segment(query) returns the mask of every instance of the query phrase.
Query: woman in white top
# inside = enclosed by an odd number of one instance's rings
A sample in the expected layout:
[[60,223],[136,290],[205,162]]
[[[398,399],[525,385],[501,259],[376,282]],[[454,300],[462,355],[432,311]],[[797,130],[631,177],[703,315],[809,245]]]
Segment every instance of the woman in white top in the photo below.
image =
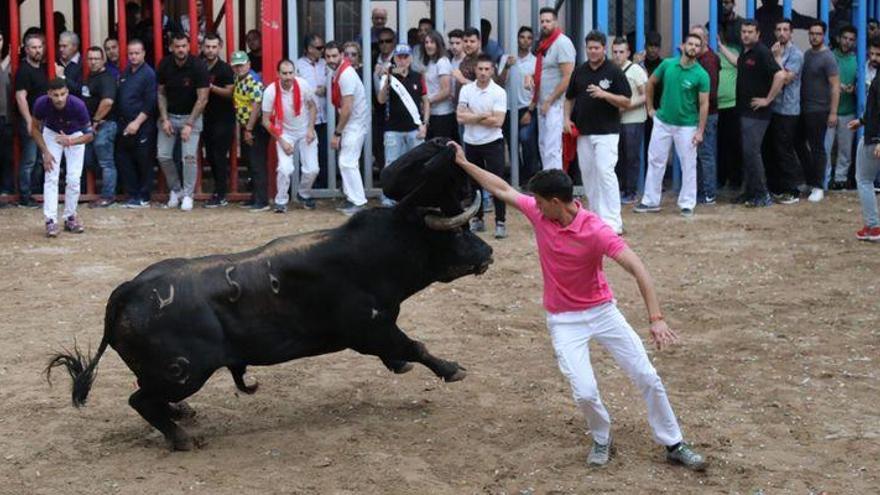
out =
[[458,140],[458,125],[456,121],[452,90],[451,63],[445,55],[446,51],[445,45],[442,35],[436,31],[431,31],[426,34],[421,48],[426,66],[424,73],[431,108],[427,135],[428,139],[435,137],[446,137]]

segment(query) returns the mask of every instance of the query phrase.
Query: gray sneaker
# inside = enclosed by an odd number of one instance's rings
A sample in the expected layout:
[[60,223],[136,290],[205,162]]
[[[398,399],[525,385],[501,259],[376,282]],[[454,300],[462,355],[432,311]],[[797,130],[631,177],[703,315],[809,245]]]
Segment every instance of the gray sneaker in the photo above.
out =
[[497,239],[503,239],[507,237],[507,231],[506,226],[504,222],[496,222],[494,236]]
[[485,232],[485,225],[482,219],[472,218],[469,222],[469,227],[472,232]]
[[681,442],[677,448],[671,451],[667,451],[667,460],[672,463],[681,465],[689,469],[696,471],[704,471],[706,468],[706,463],[703,456],[695,452],[690,446],[683,442]]
[[648,205],[642,202],[634,207],[633,211],[637,213],[656,213],[661,211],[660,205],[654,206]]
[[609,443],[604,445],[594,441],[587,460],[589,465],[595,467],[602,467],[608,464],[611,454],[612,441],[609,439]]

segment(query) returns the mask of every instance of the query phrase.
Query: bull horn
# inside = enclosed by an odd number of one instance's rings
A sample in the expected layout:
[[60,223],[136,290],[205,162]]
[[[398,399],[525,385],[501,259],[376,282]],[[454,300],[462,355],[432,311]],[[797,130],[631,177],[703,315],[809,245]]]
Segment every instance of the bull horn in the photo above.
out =
[[445,217],[434,215],[425,215],[424,220],[426,225],[433,230],[439,230],[443,231],[455,229],[464,225],[476,214],[479,209],[481,201],[480,191],[476,191],[473,203],[463,212],[457,215],[450,217]]

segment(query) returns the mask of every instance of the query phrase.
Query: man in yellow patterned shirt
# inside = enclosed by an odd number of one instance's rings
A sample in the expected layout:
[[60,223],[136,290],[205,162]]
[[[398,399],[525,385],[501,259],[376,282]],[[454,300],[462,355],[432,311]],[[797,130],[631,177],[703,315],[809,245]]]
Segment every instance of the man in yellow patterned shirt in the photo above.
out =
[[260,122],[263,85],[260,76],[252,70],[249,59],[246,53],[242,51],[236,51],[232,55],[230,64],[235,72],[236,78],[233,89],[233,102],[236,119],[241,131],[241,137],[242,155],[247,157],[248,167],[252,185],[252,200],[244,204],[252,212],[269,211],[266,157],[269,137],[267,132]]

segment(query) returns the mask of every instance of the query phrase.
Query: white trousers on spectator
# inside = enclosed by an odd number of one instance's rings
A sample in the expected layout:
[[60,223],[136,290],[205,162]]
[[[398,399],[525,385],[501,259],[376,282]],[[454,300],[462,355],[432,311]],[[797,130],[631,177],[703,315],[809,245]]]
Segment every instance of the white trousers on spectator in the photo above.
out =
[[696,206],[697,186],[697,156],[698,148],[693,142],[693,138],[697,130],[697,126],[676,126],[665,124],[655,116],[653,120],[654,124],[648,151],[648,168],[646,176],[642,203],[649,206],[659,206],[661,201],[662,185],[670,150],[673,144],[679,159],[681,170],[681,187],[678,199],[678,207],[692,209]]
[[569,380],[575,402],[584,414],[594,440],[601,444],[607,444],[610,437],[610,417],[600,398],[597,384],[590,360],[589,341],[594,339],[605,348],[638,388],[646,402],[649,422],[655,442],[668,447],[682,441],[682,435],[662,382],[651,363],[640,339],[612,301],[583,311],[547,313],[547,323],[560,370]]
[[[80,192],[80,183],[86,146],[85,144],[64,147],[55,141],[59,134],[44,126],[42,135],[54,163],[51,171],[46,171],[44,176],[43,207],[44,216],[48,220],[58,221],[58,196],[59,182],[62,154],[65,159],[66,173],[64,218],[75,216]],[[67,136],[75,138],[83,135],[81,131]]]
[[338,162],[343,184],[343,192],[349,202],[353,203],[354,205],[361,206],[367,203],[362,179],[360,171],[360,158],[365,138],[365,132],[359,132],[345,131],[341,138],[341,148],[338,155]]
[[543,170],[556,169],[562,169],[562,144],[563,122],[564,113],[563,110],[563,98],[559,98],[549,107],[548,111],[545,115],[541,115],[539,108],[538,117],[539,149]]
[[295,172],[294,155],[298,152],[300,165],[302,172],[298,189],[298,194],[305,199],[311,197],[311,190],[319,172],[318,151],[318,141],[317,137],[309,144],[305,135],[299,136],[284,132],[281,138],[294,147],[294,153],[289,156],[285,153],[280,143],[276,141],[276,147],[278,162],[276,173],[277,190],[275,199],[275,203],[279,205],[286,205],[289,201],[289,196],[292,178]]
[[582,182],[589,205],[589,209],[595,213],[618,233],[622,233],[623,227],[621,212],[619,186],[615,168],[618,157],[618,150],[619,134],[604,134],[602,135],[582,135],[577,138],[577,148],[579,168],[581,173]]

